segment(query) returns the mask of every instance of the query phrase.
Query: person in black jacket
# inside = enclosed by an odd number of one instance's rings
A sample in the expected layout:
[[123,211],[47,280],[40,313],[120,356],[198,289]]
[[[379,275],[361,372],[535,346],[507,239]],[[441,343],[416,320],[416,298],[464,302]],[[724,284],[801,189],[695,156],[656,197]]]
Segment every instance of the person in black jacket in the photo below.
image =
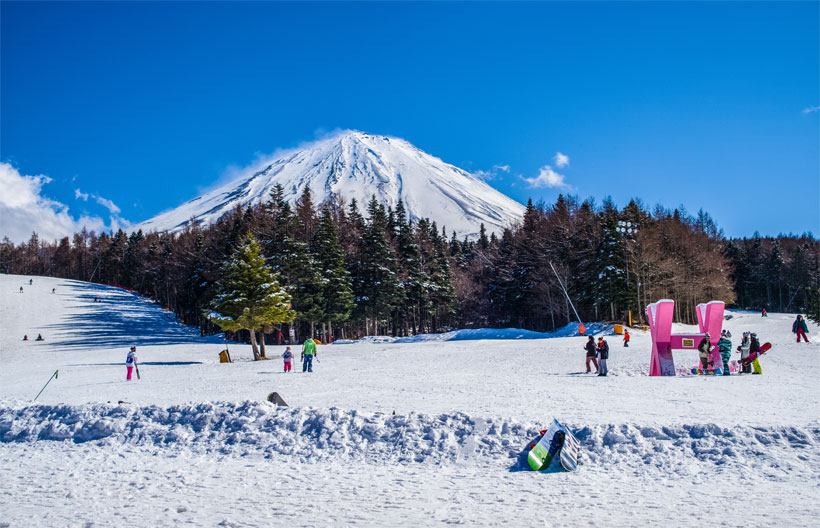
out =
[[598,376],[606,376],[608,372],[607,366],[607,362],[609,350],[608,344],[603,337],[599,337],[597,350],[599,357],[599,372]]
[[596,373],[598,373],[599,368],[596,356],[597,354],[596,348],[593,337],[589,336],[588,340],[585,346],[586,354],[586,372],[589,373],[591,372],[590,365],[590,361],[595,367]]
[[707,331],[698,346],[699,356],[701,363],[702,368],[704,371],[708,369],[709,361],[709,355],[711,350],[710,335]]

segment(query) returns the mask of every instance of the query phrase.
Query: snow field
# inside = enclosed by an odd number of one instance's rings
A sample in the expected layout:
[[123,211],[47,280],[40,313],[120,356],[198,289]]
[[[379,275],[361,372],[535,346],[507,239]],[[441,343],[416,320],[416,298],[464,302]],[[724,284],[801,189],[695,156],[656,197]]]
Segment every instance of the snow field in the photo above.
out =
[[[820,344],[794,344],[790,314],[731,313],[726,323],[736,345],[742,331],[753,330],[774,347],[762,360],[764,376],[649,378],[649,336],[635,330],[630,348],[622,348],[619,336],[610,336],[610,376],[602,379],[584,372],[584,339],[572,335],[541,339],[522,331],[468,330],[402,340],[374,338],[343,345],[320,346],[314,374],[282,374],[281,347],[267,348],[272,361],[251,362],[249,346],[230,344],[234,364],[218,364],[219,339],[203,338],[148,301],[121,289],[58,279],[0,276],[0,468],[0,526],[276,526],[379,525],[416,526],[420,524],[606,526],[719,524],[723,526],[812,525],[820,511],[820,393],[814,369]],[[572,474],[523,472],[525,447],[554,416],[569,426],[583,444],[578,472]],[[137,345],[143,379],[125,382],[124,359],[130,345]],[[263,400],[277,390],[292,407],[279,409]],[[697,364],[696,352],[675,354],[680,369]],[[56,368],[61,372],[33,406],[30,402]],[[46,336],[44,343],[22,342],[22,334]],[[810,324],[809,339],[818,338],[818,326]]]

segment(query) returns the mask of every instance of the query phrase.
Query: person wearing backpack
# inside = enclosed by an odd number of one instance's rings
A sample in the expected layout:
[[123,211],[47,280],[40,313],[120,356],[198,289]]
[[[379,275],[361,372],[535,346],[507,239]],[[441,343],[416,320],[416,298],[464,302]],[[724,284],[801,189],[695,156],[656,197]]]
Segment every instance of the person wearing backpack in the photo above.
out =
[[597,350],[599,357],[599,372],[598,376],[607,376],[608,370],[607,365],[607,361],[609,352],[609,348],[608,344],[603,337],[598,337],[598,343]]

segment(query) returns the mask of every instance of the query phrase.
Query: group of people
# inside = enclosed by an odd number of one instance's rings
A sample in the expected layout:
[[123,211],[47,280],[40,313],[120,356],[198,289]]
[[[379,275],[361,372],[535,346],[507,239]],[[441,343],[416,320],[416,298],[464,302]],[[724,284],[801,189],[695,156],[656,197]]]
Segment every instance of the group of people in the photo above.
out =
[[[740,373],[762,374],[762,368],[759,362],[759,356],[761,352],[761,346],[756,333],[752,332],[744,332],[741,343],[736,349],[741,354],[740,367]],[[722,375],[730,375],[730,363],[732,351],[731,333],[724,329],[717,344],[723,365]],[[712,349],[710,333],[706,332],[698,347],[701,365],[703,370],[707,370],[711,367],[717,367],[708,360]]]
[[[35,341],[44,341],[44,339],[41,334],[38,334],[37,339],[36,337]],[[28,336],[24,334],[23,341],[29,341]]]
[[[599,335],[597,347],[593,336],[589,336],[585,346],[586,354],[586,373],[592,372],[590,368],[590,362],[595,368],[598,376],[606,376],[608,372],[607,363],[609,352],[609,345],[603,337]],[[628,346],[628,338],[623,346]]]
[[[312,372],[313,367],[312,365],[314,357],[318,360],[316,343],[310,335],[303,343],[303,347],[301,352],[302,372]],[[284,372],[292,372],[292,366],[293,354],[290,346],[287,346],[284,353],[282,355],[284,362]]]

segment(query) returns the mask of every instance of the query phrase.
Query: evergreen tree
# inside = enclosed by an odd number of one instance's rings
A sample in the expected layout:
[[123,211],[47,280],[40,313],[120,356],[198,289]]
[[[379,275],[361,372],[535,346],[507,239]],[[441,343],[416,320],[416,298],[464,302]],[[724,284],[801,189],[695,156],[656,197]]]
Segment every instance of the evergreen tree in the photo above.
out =
[[[322,279],[322,320],[330,325],[347,321],[350,317],[355,305],[353,295],[350,276],[345,266],[345,255],[340,245],[330,209],[325,207],[322,212],[317,232],[314,241],[314,248],[317,263]],[[329,331],[332,336],[332,325]]]
[[208,318],[215,324],[225,330],[236,331],[244,329],[249,331],[254,359],[257,360],[261,357],[257,348],[256,333],[265,326],[291,321],[294,315],[290,307],[291,298],[278,283],[277,276],[264,261],[259,244],[253,235],[249,234],[243,238],[230,259],[222,268],[223,276],[218,294],[212,302],[213,311],[208,314]]

